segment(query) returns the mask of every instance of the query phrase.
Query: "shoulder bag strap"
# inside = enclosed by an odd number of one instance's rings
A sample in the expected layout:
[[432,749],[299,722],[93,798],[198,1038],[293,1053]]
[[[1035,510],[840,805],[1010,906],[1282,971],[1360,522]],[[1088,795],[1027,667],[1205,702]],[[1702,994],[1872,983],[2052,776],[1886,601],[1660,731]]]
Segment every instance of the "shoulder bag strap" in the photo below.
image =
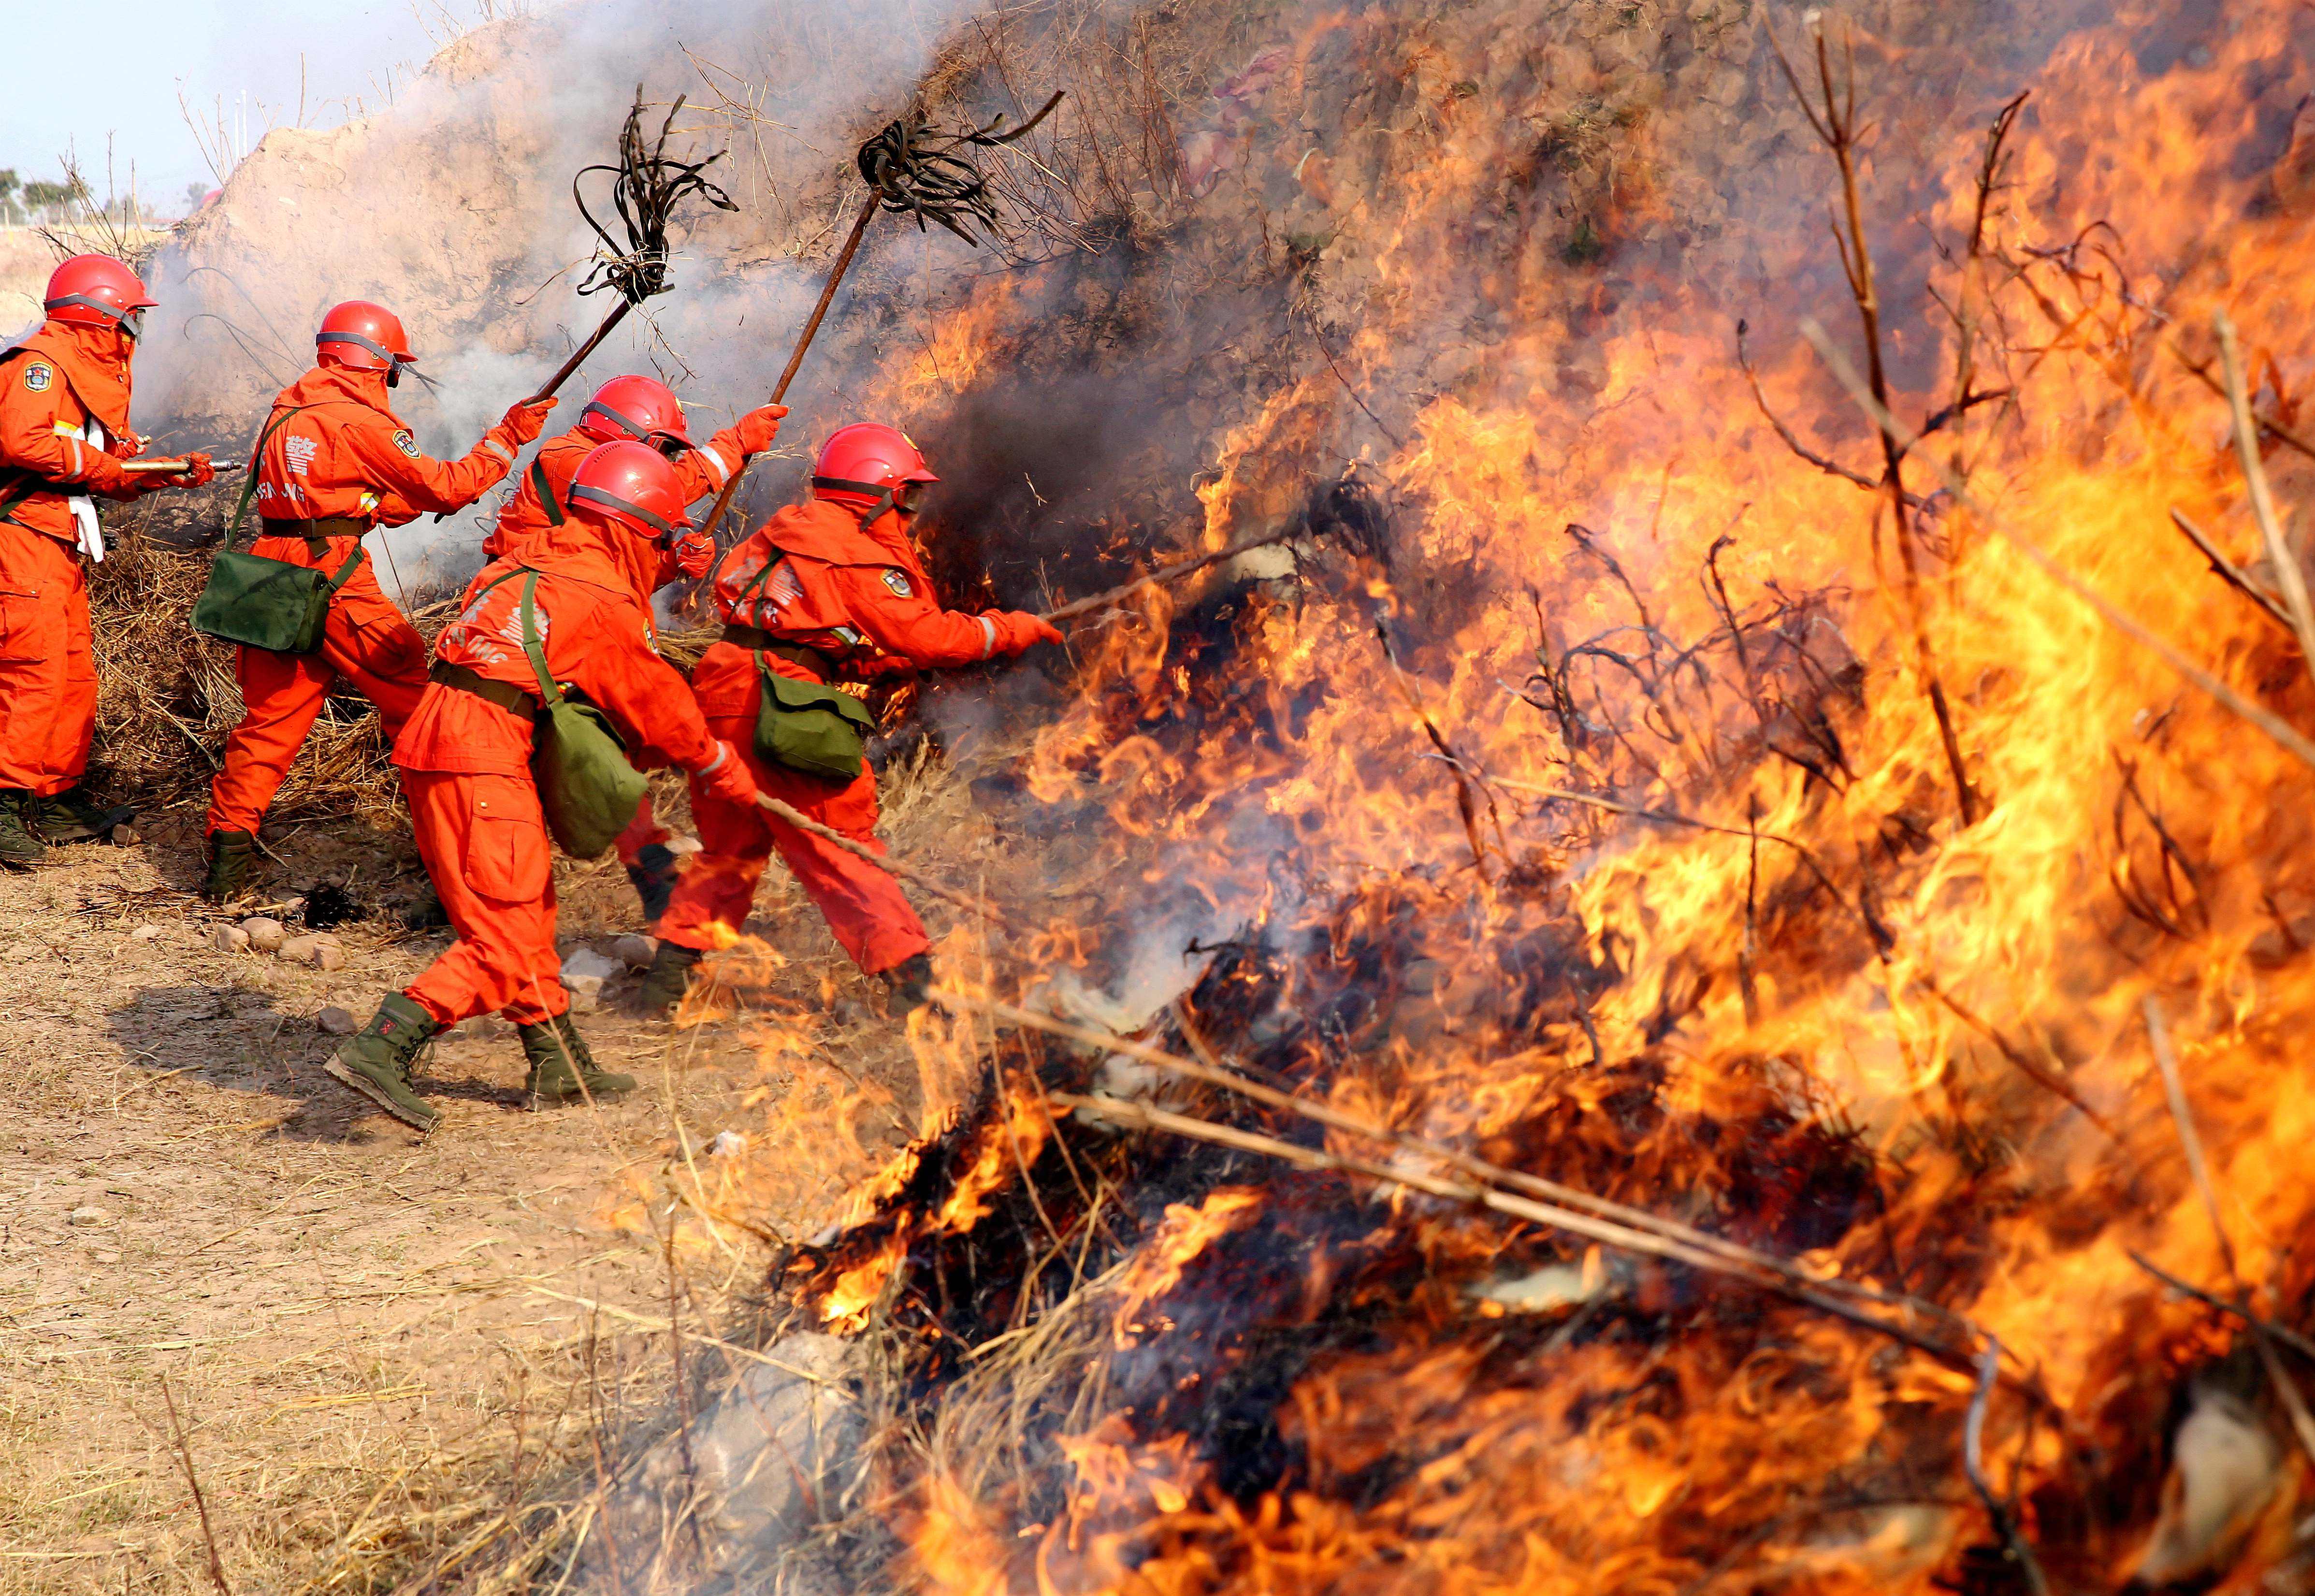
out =
[[[264,429],[253,451],[226,537],[226,546],[229,548],[239,539],[257,485],[263,448],[274,434],[295,415],[309,406],[290,407]],[[340,584],[350,572],[350,564],[336,580]]]
[[328,582],[327,590],[333,597],[341,590],[364,559],[366,552],[358,539],[353,552]]
[[550,526],[558,528],[564,525],[567,518],[555,498],[542,458],[535,457],[531,464],[528,474]]
[[537,579],[537,572],[526,571],[520,607],[524,649],[536,674],[543,704],[555,705],[563,703],[563,696],[549,672],[536,624],[534,598]]

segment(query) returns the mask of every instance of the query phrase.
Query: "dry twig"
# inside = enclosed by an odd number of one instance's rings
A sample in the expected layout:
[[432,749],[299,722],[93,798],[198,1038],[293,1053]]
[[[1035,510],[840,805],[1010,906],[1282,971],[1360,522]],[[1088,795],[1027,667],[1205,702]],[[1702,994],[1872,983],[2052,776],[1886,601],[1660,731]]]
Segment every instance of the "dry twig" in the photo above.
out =
[[2302,653],[2302,661],[2311,678],[2315,676],[2315,612],[2299,562],[2286,539],[2264,469],[2257,440],[2257,426],[2251,413],[2235,327],[2222,311],[2213,318],[2220,342],[2237,448],[2255,516],[2267,555]]
[[[2275,740],[2283,749],[2315,770],[2315,743],[2272,713],[2248,700],[2059,563],[2048,552],[1977,499],[1953,472],[1927,456],[1964,509],[2016,546],[2054,581],[2084,602],[2112,626],[2148,648],[2184,678]],[[1904,427],[1862,384],[1853,368],[1812,318],[1802,323],[1802,331],[1860,409],[1884,427],[1901,430]]]
[[2226,1228],[2203,1146],[2186,1095],[2175,1053],[2157,1000],[2150,995],[2144,1002],[2143,1015],[2164,1086],[2168,1104],[2192,1179],[2210,1222],[2233,1291],[2236,1308],[2249,1325],[2263,1369],[2285,1409],[2302,1450],[2315,1462],[2315,1422],[2295,1381],[2284,1369],[2264,1320],[2255,1316],[2230,1235]]

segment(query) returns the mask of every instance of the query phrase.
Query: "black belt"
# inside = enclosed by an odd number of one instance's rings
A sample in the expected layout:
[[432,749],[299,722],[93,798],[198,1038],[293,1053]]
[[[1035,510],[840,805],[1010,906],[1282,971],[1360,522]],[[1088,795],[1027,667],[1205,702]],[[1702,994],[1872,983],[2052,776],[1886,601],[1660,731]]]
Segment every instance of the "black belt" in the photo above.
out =
[[539,701],[535,693],[511,684],[488,678],[461,665],[437,661],[429,670],[430,680],[476,696],[525,720],[535,720],[538,712]]
[[741,648],[770,653],[817,673],[824,682],[835,679],[836,661],[823,652],[782,638],[776,634],[756,627],[731,623],[723,629],[722,641]]
[[328,539],[338,537],[361,538],[370,530],[373,523],[366,519],[351,517],[325,517],[309,519],[264,519],[261,524],[262,536],[299,537],[306,542],[309,553],[317,556],[325,552]]

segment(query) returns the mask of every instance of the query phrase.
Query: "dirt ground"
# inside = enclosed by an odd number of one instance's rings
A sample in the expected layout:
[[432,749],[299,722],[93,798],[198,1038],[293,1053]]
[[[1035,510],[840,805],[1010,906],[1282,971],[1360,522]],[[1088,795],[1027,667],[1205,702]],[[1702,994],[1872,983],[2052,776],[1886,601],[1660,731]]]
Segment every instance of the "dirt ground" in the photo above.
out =
[[[320,1072],[335,1038],[316,1029],[318,1011],[337,1004],[361,1018],[444,945],[448,932],[412,934],[384,914],[338,928],[347,962],[333,972],[214,948],[197,886],[196,817],[149,817],[136,846],[70,847],[40,872],[0,876],[0,1592],[211,1590],[210,1543],[234,1591],[372,1590],[506,1550],[508,1507],[533,1479],[588,1466],[595,1447],[647,1433],[668,1386],[670,1301],[690,1347],[741,1319],[783,1228],[828,1224],[846,1190],[913,1133],[925,1095],[900,1018],[885,1015],[776,864],[753,924],[766,939],[703,1023],[676,1029],[631,1014],[634,977],[619,978],[581,1024],[601,1059],[642,1078],[633,1097],[591,1109],[527,1113],[513,1035],[446,1038],[419,1071],[447,1119],[423,1139],[374,1112]],[[335,882],[384,903],[414,882],[415,859],[398,838],[349,824],[284,828],[277,885]],[[957,855],[976,848],[962,783],[917,775],[892,795],[886,835]],[[616,863],[559,865],[568,946],[639,928],[640,911]]]

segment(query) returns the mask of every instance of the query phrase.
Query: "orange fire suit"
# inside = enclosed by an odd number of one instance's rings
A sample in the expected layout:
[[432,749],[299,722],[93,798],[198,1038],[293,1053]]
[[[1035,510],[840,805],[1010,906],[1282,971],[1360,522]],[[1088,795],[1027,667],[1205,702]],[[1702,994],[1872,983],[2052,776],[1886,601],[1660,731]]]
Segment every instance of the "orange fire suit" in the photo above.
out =
[[[518,557],[554,525],[539,490],[543,480],[555,506],[563,505],[578,466],[601,441],[573,429],[543,443],[520,477],[517,492],[505,505],[483,546],[487,560]],[[744,466],[752,453],[744,447],[745,426],[735,425],[717,432],[704,448],[684,450],[671,461],[687,502],[720,492],[733,472]],[[616,841],[616,853],[624,865],[637,865],[646,847],[665,846],[671,835],[656,819],[651,797],[645,794],[634,821]],[[487,578],[478,574],[476,585]]]
[[[457,462],[436,461],[419,452],[410,431],[389,409],[383,372],[317,365],[276,398],[253,468],[263,531],[251,547],[258,555],[334,572],[360,549],[360,536],[374,525],[400,526],[423,512],[460,510],[505,476],[527,436],[513,412]],[[321,650],[308,656],[236,647],[236,674],[244,703],[244,716],[228,737],[222,767],[214,781],[206,829],[254,833],[338,678],[348,678],[377,706],[389,738],[398,733],[427,683],[424,642],[382,590],[366,556],[331,602]]]
[[[712,732],[746,754],[758,789],[881,853],[874,776],[868,768],[847,785],[786,769],[756,754],[754,736],[761,694],[755,653],[767,640],[812,651],[823,669],[773,652],[764,656],[773,670],[806,681],[852,680],[919,667],[956,666],[1019,652],[1053,632],[1035,616],[1016,612],[970,614],[940,608],[899,515],[889,511],[865,528],[841,505],[819,501],[784,509],[726,558],[714,593],[728,630],[695,668],[692,686]],[[929,946],[924,927],[893,878],[884,871],[756,808],[722,803],[694,782],[690,799],[703,849],[679,880],[657,935],[679,945],[705,950],[729,944],[744,922],[769,853],[776,848],[856,964],[871,975],[895,968]],[[755,628],[762,638],[734,637],[732,628]]]
[[[517,491],[501,510],[496,524],[483,545],[486,560],[519,555],[530,540],[550,528],[550,517],[538,490],[542,474],[558,507],[563,502],[577,466],[601,441],[573,430],[545,441],[520,478]],[[733,471],[744,466],[751,453],[743,447],[744,426],[735,425],[719,431],[702,448],[685,450],[670,460],[687,503],[721,491]]]
[[93,496],[125,502],[167,483],[156,476],[131,477],[120,466],[143,447],[129,427],[131,342],[119,330],[49,322],[10,350],[0,362],[0,789],[49,796],[76,786],[86,769],[98,693],[80,548],[83,526],[94,535]]
[[[405,991],[441,1025],[496,1010],[520,1024],[541,1023],[568,1007],[554,944],[556,909],[549,838],[529,764],[533,723],[470,689],[439,678],[429,684],[395,746],[421,852],[457,938]],[[488,568],[463,612],[437,640],[436,672],[453,666],[536,696],[537,681],[521,642],[521,571],[539,573],[533,607],[550,674],[610,715],[637,766],[677,765],[731,802],[749,803],[753,791],[743,764],[712,736],[682,677],[659,657],[650,640],[646,592],[658,554],[637,539],[596,531],[576,518],[532,542],[524,562],[501,561]]]

